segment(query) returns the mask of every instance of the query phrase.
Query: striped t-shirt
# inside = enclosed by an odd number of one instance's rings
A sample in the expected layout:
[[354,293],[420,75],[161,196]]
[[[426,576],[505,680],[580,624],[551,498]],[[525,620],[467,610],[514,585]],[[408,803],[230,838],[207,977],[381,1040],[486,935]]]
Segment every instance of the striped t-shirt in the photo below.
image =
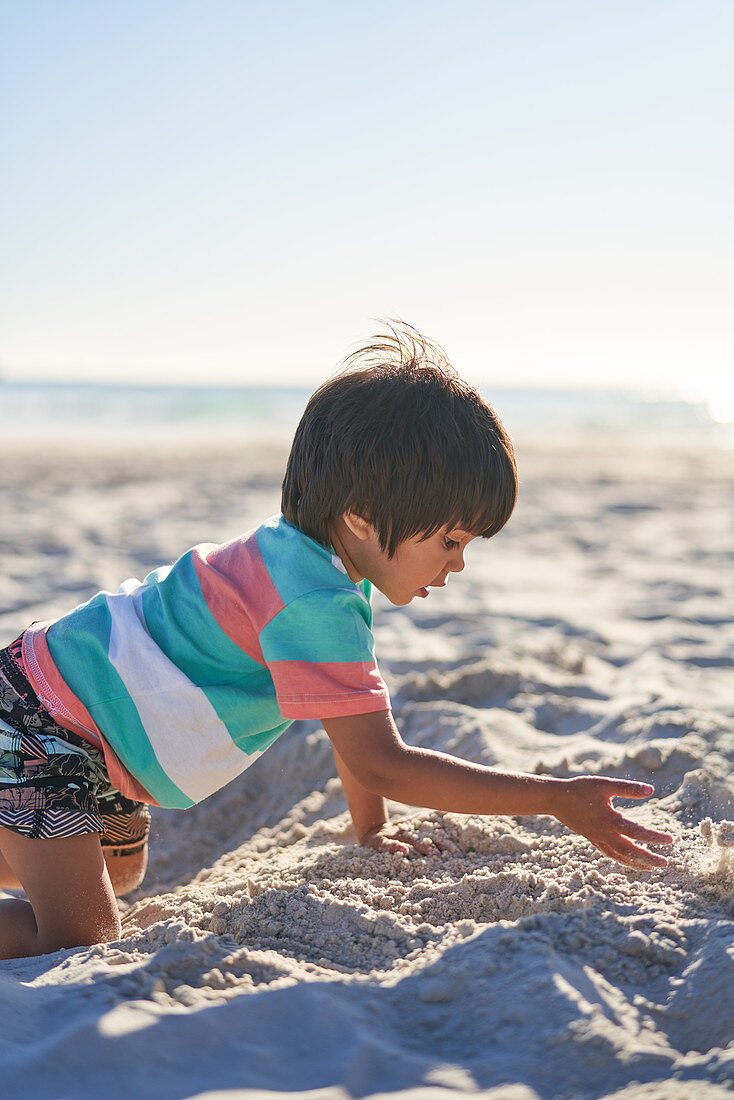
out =
[[59,722],[103,748],[112,783],[128,797],[167,807],[188,807],[208,796],[239,774],[297,718],[329,718],[389,709],[389,694],[375,663],[369,581],[351,582],[339,557],[278,515],[253,532],[222,545],[197,545],[172,565],[153,571],[143,582],[127,580],[116,594],[103,592],[52,623],[34,624],[23,636],[23,655],[26,671],[41,701]]

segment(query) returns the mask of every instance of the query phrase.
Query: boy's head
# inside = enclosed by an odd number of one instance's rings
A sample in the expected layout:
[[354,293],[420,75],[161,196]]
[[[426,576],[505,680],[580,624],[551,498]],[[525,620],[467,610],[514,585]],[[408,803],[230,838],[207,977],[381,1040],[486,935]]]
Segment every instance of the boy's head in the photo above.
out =
[[430,536],[443,527],[454,527],[488,538],[497,533],[511,516],[517,493],[517,476],[512,444],[501,422],[481,395],[455,373],[442,349],[402,322],[390,322],[385,332],[347,358],[338,373],[319,388],[309,400],[295,435],[283,484],[282,511],[286,519],[323,545],[330,544],[330,527],[337,518],[350,511],[366,518],[375,530],[382,548],[391,558],[400,544],[412,536]]

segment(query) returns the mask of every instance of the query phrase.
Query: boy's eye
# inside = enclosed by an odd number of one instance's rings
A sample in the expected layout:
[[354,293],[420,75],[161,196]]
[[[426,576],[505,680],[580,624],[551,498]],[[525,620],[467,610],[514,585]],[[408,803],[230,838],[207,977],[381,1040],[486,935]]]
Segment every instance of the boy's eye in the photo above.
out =
[[452,550],[457,549],[459,545],[458,541],[445,537],[444,540],[445,546],[447,550]]

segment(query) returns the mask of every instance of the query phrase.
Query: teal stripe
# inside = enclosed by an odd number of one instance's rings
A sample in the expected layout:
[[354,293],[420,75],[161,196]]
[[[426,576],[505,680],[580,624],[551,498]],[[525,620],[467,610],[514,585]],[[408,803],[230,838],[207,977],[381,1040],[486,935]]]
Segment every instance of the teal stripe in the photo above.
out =
[[[332,562],[332,552],[304,534],[297,528],[286,521],[281,515],[269,520],[257,530],[257,540],[264,564],[283,603],[287,604],[305,593],[319,588],[332,587],[338,582],[339,574]],[[353,585],[348,577],[342,577],[346,585]]]
[[372,631],[373,617],[373,611],[371,603],[372,595],[372,584],[366,577],[357,587],[361,588],[367,602],[367,612],[364,619],[369,630]]
[[237,747],[248,755],[265,749],[291,724],[291,720],[283,721],[270,673],[262,669],[262,676],[248,678],[245,683],[209,687],[201,689],[224,724]]
[[157,571],[147,578],[142,598],[143,611],[147,630],[160,649],[205,695],[237,746],[246,753],[261,751],[285,729],[275,694],[270,672],[248,655],[229,638],[211,612],[202,593],[192,554],[188,552],[168,571]]
[[64,681],[86,707],[105,738],[124,765],[160,805],[173,808],[189,808],[194,802],[172,782],[158,762],[134,704],[117,672],[108,660],[111,620],[105,594],[101,593],[51,626],[47,633],[49,651]]
[[263,672],[262,666],[232,641],[218,623],[206,603],[193,560],[193,554],[190,550],[170,568],[155,571],[147,577],[142,599],[143,612],[147,630],[160,649],[176,667],[182,671],[192,683],[199,685],[226,685],[250,675],[257,675]]
[[371,662],[374,658],[373,637],[367,622],[371,609],[357,588],[340,590],[333,588],[328,591],[310,593],[284,608],[261,633],[260,642],[266,661],[305,661],[313,663],[346,662]]
[[266,568],[283,603],[287,604],[310,592],[322,589],[344,588],[358,592],[361,588],[369,603],[371,588],[369,581],[362,581],[358,586],[333,561],[333,550],[313,540],[287,521],[280,515],[269,520],[257,530],[257,542]]

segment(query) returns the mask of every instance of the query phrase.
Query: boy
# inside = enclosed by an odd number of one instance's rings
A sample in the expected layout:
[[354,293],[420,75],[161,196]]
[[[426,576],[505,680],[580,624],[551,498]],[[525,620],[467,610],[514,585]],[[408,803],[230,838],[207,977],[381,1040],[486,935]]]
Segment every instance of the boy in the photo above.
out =
[[392,718],[388,693],[374,660],[370,599],[373,584],[395,605],[407,605],[464,568],[464,550],[475,537],[489,538],[503,527],[514,508],[517,485],[513,448],[500,422],[483,398],[452,371],[443,352],[407,326],[392,326],[387,334],[349,358],[347,368],[322,386],[310,400],[294,438],[283,487],[282,512],[251,533],[221,546],[202,544],[140,582],[126,581],[117,594],[101,593],[53,623],[34,624],[0,658],[0,885],[23,888],[29,898],[0,901],[0,958],[28,955],[118,938],[120,930],[115,894],[128,892],[142,881],[147,857],[148,804],[186,808],[240,774],[296,718],[319,718],[330,739],[358,839],[373,848],[407,853],[412,842],[389,824],[384,799],[470,814],[552,814],[618,860],[639,869],[666,864],[638,842],[670,843],[671,837],[628,820],[612,806],[612,797],[642,798],[653,792],[649,785],[597,777],[565,779],[507,774],[403,743]]

